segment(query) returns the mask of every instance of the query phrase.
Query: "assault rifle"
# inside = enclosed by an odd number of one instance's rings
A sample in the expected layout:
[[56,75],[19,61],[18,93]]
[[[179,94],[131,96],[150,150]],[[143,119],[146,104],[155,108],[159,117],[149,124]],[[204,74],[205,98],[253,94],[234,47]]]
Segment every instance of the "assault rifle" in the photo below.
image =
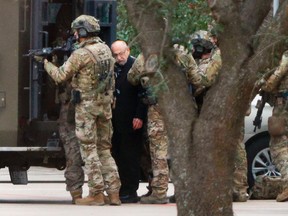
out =
[[[257,103],[257,109],[258,107],[257,113],[253,122],[254,127],[254,131],[255,133],[257,126],[259,130],[261,128],[262,118],[262,113],[266,103],[269,99],[269,93],[260,90],[262,86],[263,86],[268,78],[274,73],[275,69],[274,67],[273,69],[269,69],[262,75],[261,79],[256,82],[253,89],[251,94],[251,98],[253,98],[259,93],[261,97],[262,96],[261,100]],[[258,92],[260,91],[260,93]]]
[[253,122],[254,128],[254,132],[256,132],[256,128],[260,129],[261,128],[262,120],[262,113],[266,103],[268,100],[268,93],[267,93],[263,91],[261,91],[260,95],[262,96],[261,100],[257,104],[257,109],[258,107],[257,113]]
[[27,54],[25,54],[23,55],[29,57],[40,56],[46,58],[50,58],[54,55],[56,55],[58,57],[62,57],[66,55],[68,56],[76,49],[74,45],[76,41],[74,37],[75,36],[70,36],[67,40],[63,46],[50,47],[46,47],[41,49],[33,49],[29,50]]

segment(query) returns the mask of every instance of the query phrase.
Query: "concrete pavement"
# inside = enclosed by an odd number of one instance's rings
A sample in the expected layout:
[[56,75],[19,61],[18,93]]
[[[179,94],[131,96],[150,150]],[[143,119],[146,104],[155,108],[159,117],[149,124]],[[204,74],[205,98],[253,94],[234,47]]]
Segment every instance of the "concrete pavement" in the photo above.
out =
[[[31,168],[28,173],[29,181],[34,182],[27,185],[12,185],[9,181],[9,175],[7,169],[0,169],[0,212],[1,216],[21,216],[25,215],[34,216],[74,216],[83,215],[87,216],[91,215],[120,216],[148,216],[177,216],[176,204],[156,205],[130,204],[123,204],[120,206],[81,206],[71,205],[69,193],[65,189],[63,171],[58,171],[53,169],[37,168]],[[284,203],[278,203],[274,200],[250,200],[245,203],[233,203],[234,216],[288,216],[288,202]],[[146,183],[141,183],[138,192],[141,195],[147,192]],[[168,195],[172,195],[174,192],[174,188],[172,184],[169,185]],[[86,184],[83,190],[86,196],[88,193],[88,189]],[[44,180],[51,183],[38,183]]]

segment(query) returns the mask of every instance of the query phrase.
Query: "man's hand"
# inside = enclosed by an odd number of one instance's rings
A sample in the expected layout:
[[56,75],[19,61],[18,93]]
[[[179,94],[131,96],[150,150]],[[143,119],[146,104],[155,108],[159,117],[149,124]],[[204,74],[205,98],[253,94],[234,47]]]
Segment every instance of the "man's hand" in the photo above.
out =
[[144,88],[148,87],[149,83],[149,77],[145,76],[141,78],[140,81],[140,82],[143,88],[144,86]]
[[175,44],[173,46],[173,50],[175,54],[175,59],[177,64],[183,66],[184,68],[188,68],[192,65],[195,65],[196,63],[191,53],[189,53],[188,49],[186,49],[183,45]]
[[43,56],[39,56],[35,55],[34,58],[34,60],[38,62],[43,63],[44,59],[44,57]]
[[[55,65],[57,65],[58,61],[58,59],[57,55],[52,55],[52,59],[51,62]],[[45,63],[45,62],[44,61],[44,63]]]
[[188,54],[188,50],[186,49],[185,48],[183,45],[175,44],[173,46],[173,50],[175,54],[177,60],[180,56],[180,59],[182,55],[186,55]]
[[288,50],[287,50],[283,53],[282,57],[282,61],[283,61],[287,62],[288,60]]
[[136,130],[142,128],[143,124],[143,121],[141,119],[137,118],[133,118],[133,129]]
[[275,76],[279,79],[280,79],[285,75],[287,74],[288,70],[288,51],[285,51],[282,56],[281,61],[279,66],[274,73]]

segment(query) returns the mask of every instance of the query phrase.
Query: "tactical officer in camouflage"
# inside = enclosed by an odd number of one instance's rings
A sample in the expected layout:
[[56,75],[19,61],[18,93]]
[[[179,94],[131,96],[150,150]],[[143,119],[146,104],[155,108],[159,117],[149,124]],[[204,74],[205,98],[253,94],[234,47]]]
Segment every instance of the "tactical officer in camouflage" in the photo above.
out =
[[[70,102],[72,86],[71,85],[71,79],[67,80],[67,81],[60,84],[56,87],[55,103],[60,104],[60,112],[58,120],[60,138],[64,148],[66,162],[66,166],[64,174],[65,178],[66,190],[70,192],[72,199],[72,204],[75,204],[76,199],[82,198],[82,187],[84,184],[84,172],[82,168],[83,162],[80,151],[79,141],[75,133],[75,106]],[[58,66],[63,63],[64,59],[67,59],[71,53],[67,52],[59,59],[55,54],[52,59],[52,63]],[[55,46],[63,46],[64,42],[62,35],[54,42]],[[71,44],[71,52],[78,48],[76,43]],[[41,57],[37,59],[42,62],[43,60]]]
[[[247,174],[247,161],[246,154],[243,142],[244,136],[244,128],[243,126],[241,130],[240,133],[240,137],[238,141],[237,142],[235,160],[233,179],[232,194],[233,202],[245,202],[248,200],[249,196],[247,192],[248,187]],[[244,118],[243,120],[243,124],[244,126]]]
[[[191,53],[181,45],[175,44],[174,47],[176,58],[176,62],[180,65],[185,68],[185,73],[189,83],[193,85],[193,96],[197,97],[206,92],[209,87],[214,83],[218,75],[220,69],[222,65],[222,62],[219,48],[217,52],[213,44],[210,40],[209,34],[207,31],[199,30],[192,35],[191,44],[192,42],[193,48],[192,53]],[[202,104],[198,102],[198,109],[201,109]]]
[[66,180],[66,190],[69,191],[72,197],[72,203],[75,204],[76,200],[82,198],[82,187],[84,183],[84,173],[82,167],[83,162],[80,151],[80,145],[75,133],[75,106],[69,102],[71,95],[71,89],[72,89],[70,81],[63,83],[64,86],[60,87],[64,89],[58,94],[59,101],[61,104],[60,115],[58,120],[59,124],[59,132],[60,136],[65,152],[66,163],[66,167],[64,175]]
[[264,91],[272,93],[275,97],[273,110],[272,115],[268,120],[268,130],[271,138],[270,141],[270,150],[272,159],[277,168],[281,172],[282,186],[282,192],[277,195],[276,202],[283,202],[288,201],[288,132],[287,128],[288,116],[288,57],[288,51],[285,51],[282,56],[282,58],[279,67],[267,78],[263,80],[262,78],[260,82],[264,84],[261,88]]
[[113,76],[114,60],[108,46],[97,36],[100,30],[99,21],[91,16],[85,15],[81,15],[72,22],[71,27],[75,32],[75,35],[79,42],[79,48],[73,52],[66,62],[58,68],[46,59],[44,61],[44,67],[48,74],[58,83],[72,78],[72,101],[75,105],[76,109],[75,113],[76,129],[76,135],[79,140],[82,158],[85,163],[85,171],[88,177],[89,196],[75,201],[77,205],[105,205],[103,191],[106,190],[111,205],[121,205],[119,197],[120,182],[116,164],[110,153],[111,147],[112,126],[111,121],[111,106],[113,98],[114,79]]
[[143,103],[148,104],[148,123],[147,127],[148,133],[151,159],[153,176],[151,184],[152,193],[147,196],[142,196],[139,203],[146,204],[164,204],[168,203],[167,192],[168,188],[169,176],[169,172],[167,160],[168,144],[167,132],[166,131],[162,115],[160,112],[157,102],[157,97],[152,89],[154,87],[159,84],[155,74],[149,77],[145,75],[146,71],[144,64],[144,57],[141,53],[135,61],[128,73],[128,81],[135,85],[141,84],[146,90],[146,94],[143,97]]
[[[193,46],[192,54],[185,50],[183,46],[173,45],[176,50],[176,59],[180,65],[185,68],[186,75],[189,82],[192,86],[193,91],[192,92],[196,100],[199,112],[200,112],[203,102],[204,97],[208,89],[214,84],[222,65],[221,54],[220,50],[217,45],[217,35],[207,31],[201,30],[195,32],[192,36],[191,42]],[[248,197],[247,190],[248,186],[247,179],[247,164],[245,151],[242,142],[244,135],[243,131],[241,131],[241,137],[237,142],[236,159],[234,167],[233,184],[232,193],[234,202],[243,202],[247,201]]]

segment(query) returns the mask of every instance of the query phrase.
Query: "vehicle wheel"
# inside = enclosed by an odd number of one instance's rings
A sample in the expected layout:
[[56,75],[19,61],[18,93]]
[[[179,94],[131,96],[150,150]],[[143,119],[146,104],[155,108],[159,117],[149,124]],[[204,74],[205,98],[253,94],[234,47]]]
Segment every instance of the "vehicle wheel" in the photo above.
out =
[[270,139],[269,136],[262,136],[246,147],[247,158],[248,172],[248,180],[249,188],[253,188],[254,182],[257,176],[261,175],[272,176],[280,176],[280,174],[277,170],[275,166],[272,162],[270,153],[269,142]]

